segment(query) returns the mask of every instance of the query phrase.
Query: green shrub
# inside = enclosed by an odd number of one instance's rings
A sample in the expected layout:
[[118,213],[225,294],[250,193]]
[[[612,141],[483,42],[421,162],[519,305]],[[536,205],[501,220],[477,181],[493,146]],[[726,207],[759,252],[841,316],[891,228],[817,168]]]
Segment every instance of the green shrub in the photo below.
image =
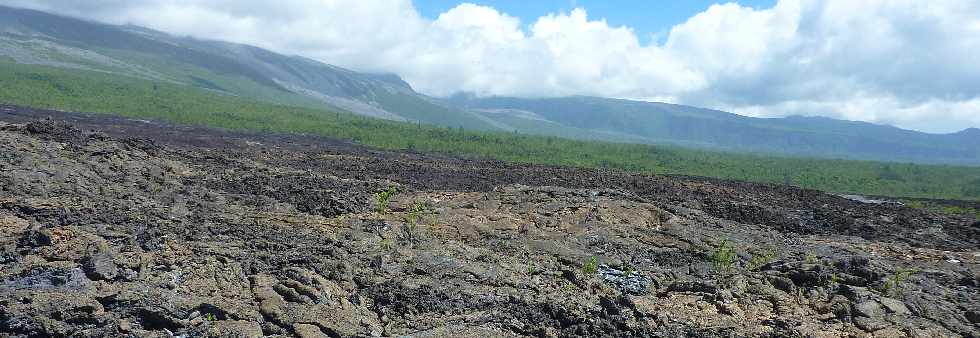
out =
[[726,238],[719,246],[710,257],[714,267],[717,272],[722,272],[727,273],[731,272],[733,266],[736,261],[737,257],[736,251],[729,241]]
[[388,205],[392,196],[396,193],[396,188],[392,186],[386,190],[375,194],[376,206],[376,212],[382,215],[386,214],[388,209]]
[[598,260],[596,256],[592,256],[589,260],[584,263],[583,264],[581,269],[584,274],[589,275],[595,275],[598,271]]
[[412,243],[414,243],[418,237],[418,222],[422,215],[426,212],[427,208],[426,204],[423,202],[415,202],[411,208],[406,218],[406,224],[403,233],[404,239]]
[[413,229],[417,227],[418,221],[421,217],[428,209],[427,205],[423,202],[415,202],[411,208],[406,219],[406,221]]
[[384,238],[379,242],[379,246],[382,251],[390,251],[395,247],[391,238]]
[[753,253],[752,257],[749,261],[747,265],[747,270],[754,271],[772,262],[776,256],[776,252],[773,248],[759,252]]

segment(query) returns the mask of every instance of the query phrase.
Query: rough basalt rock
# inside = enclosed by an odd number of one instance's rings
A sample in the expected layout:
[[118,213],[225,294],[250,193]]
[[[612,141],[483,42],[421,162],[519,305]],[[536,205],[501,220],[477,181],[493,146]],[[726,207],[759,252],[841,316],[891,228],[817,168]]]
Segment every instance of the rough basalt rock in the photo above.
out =
[[[732,337],[866,336],[977,337],[980,308],[980,230],[974,220],[889,204],[864,203],[816,191],[701,178],[654,176],[611,170],[525,165],[377,150],[311,136],[242,133],[127,120],[122,118],[11,107],[0,116],[0,202],[0,336],[23,337],[226,337],[354,337],[377,336],[460,337]],[[377,211],[374,194],[390,187],[399,188],[382,214]]]

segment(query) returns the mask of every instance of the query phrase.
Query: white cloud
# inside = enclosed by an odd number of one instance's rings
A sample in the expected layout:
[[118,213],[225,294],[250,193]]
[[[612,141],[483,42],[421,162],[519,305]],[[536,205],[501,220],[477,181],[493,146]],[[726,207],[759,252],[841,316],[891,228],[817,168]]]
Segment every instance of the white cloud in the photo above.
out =
[[950,131],[980,124],[980,63],[972,59],[980,53],[980,2],[972,0],[919,1],[915,0],[781,0],[774,8],[754,9],[733,4],[715,5],[644,44],[633,30],[588,17],[585,9],[547,15],[527,24],[489,7],[462,4],[431,20],[422,17],[409,0],[282,0],[274,2],[254,0],[112,0],[67,2],[58,0],[11,0],[12,5],[46,10],[118,24],[131,23],[178,34],[253,44],[282,52],[298,54],[358,70],[393,72],[402,76],[417,89],[430,95],[447,95],[460,90],[486,95],[544,96],[590,95],[659,100],[718,108],[751,115],[774,116],[793,114],[819,115],[892,124],[927,131]]
[[664,47],[672,54],[689,56],[709,77],[710,86],[702,90],[685,93],[680,100],[756,115],[773,116],[793,114],[819,115],[893,124],[909,128],[932,131],[950,131],[980,125],[980,111],[975,109],[980,91],[980,65],[968,60],[980,50],[980,31],[974,28],[980,20],[980,3],[973,1],[794,1],[782,0],[772,9],[754,10],[733,5],[715,6],[673,29]]

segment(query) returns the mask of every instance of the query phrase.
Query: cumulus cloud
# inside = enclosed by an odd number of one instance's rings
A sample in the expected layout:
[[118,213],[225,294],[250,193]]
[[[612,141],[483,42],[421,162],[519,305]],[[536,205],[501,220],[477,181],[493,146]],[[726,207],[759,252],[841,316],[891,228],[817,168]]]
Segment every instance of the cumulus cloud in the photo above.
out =
[[585,8],[547,15],[528,23],[489,7],[463,3],[431,20],[421,16],[410,0],[284,0],[273,2],[253,0],[101,0],[68,2],[57,0],[10,0],[11,4],[118,24],[136,24],[176,34],[254,44],[281,52],[303,55],[356,70],[398,73],[421,92],[440,97],[462,91],[485,95],[542,96],[591,95],[674,102],[722,109],[754,116],[818,115],[891,124],[927,131],[950,131],[980,124],[980,64],[970,59],[980,53],[980,2],[969,0],[918,1],[914,0],[781,0],[773,8],[755,9],[732,3],[715,5],[670,29],[661,42],[641,43],[634,30],[589,17]]
[[673,54],[690,56],[709,79],[710,86],[703,90],[685,93],[680,100],[765,116],[793,114],[820,115],[849,119],[888,123],[922,130],[948,131],[980,125],[980,112],[976,108],[980,86],[980,67],[969,59],[980,50],[980,3],[973,1],[784,1],[770,9],[755,10],[731,4],[715,6],[672,29],[668,40],[663,46]]

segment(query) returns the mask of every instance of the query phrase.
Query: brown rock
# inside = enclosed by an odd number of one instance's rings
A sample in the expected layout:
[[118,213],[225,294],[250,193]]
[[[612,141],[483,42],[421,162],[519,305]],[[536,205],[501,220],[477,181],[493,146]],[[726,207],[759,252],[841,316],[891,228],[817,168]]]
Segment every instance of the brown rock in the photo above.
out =
[[308,303],[312,301],[309,298],[302,295],[295,289],[287,286],[284,284],[276,284],[272,289],[286,300],[290,302],[303,303]]
[[225,337],[248,338],[252,338],[263,337],[262,329],[258,323],[245,321],[219,321],[213,323],[210,327],[207,333],[207,337]]
[[296,335],[301,338],[328,338],[328,336],[321,331],[319,327],[309,324],[293,324],[293,330]]
[[111,280],[118,276],[119,270],[113,260],[111,255],[102,253],[91,256],[83,260],[83,270],[88,278],[95,280]]
[[905,337],[908,335],[901,330],[893,327],[888,327],[890,328],[885,328],[880,330],[874,331],[873,336],[876,337],[883,337],[881,338],[890,337]]
[[889,325],[887,322],[877,319],[865,317],[854,317],[853,323],[859,328],[867,332],[874,332],[885,328]]
[[884,314],[884,310],[881,304],[875,301],[865,301],[853,305],[854,314],[855,313],[861,316],[872,318],[876,318],[880,317]]
[[904,303],[898,300],[891,298],[881,298],[879,301],[889,313],[902,314],[906,314],[910,312]]

